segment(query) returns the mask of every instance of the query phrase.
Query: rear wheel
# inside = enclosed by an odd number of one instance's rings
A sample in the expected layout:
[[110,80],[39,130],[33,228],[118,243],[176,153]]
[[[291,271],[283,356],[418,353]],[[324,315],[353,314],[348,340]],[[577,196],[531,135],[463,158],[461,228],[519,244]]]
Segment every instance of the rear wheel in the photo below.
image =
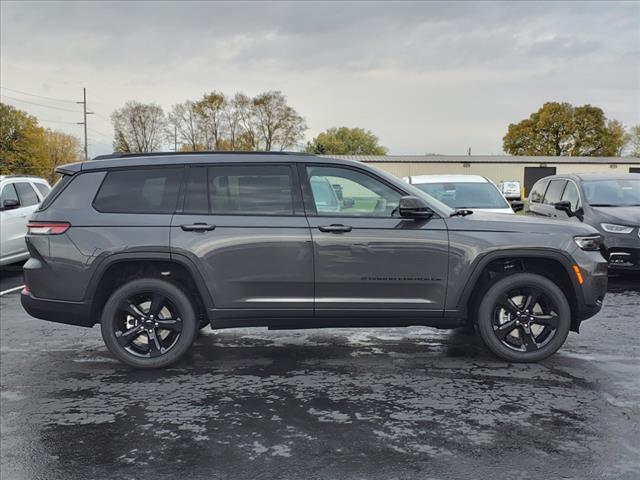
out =
[[109,351],[122,362],[137,368],[158,368],[165,367],[179,360],[190,348],[198,331],[198,321],[192,304],[186,294],[177,286],[165,280],[149,278],[134,280],[117,289],[108,299],[103,310],[101,326],[102,336]]
[[549,279],[539,275],[527,273],[519,273],[502,278],[489,288],[479,306],[477,321],[477,327],[481,337],[488,348],[499,357],[512,362],[536,362],[549,357],[561,347],[565,341],[571,325],[571,312],[569,304],[561,289]]

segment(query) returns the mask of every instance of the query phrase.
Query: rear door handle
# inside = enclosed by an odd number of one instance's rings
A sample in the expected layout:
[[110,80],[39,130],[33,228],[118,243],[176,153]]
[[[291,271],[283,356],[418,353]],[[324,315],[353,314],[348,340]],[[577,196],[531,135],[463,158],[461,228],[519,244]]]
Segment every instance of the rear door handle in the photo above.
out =
[[181,225],[181,229],[185,231],[193,231],[198,232],[211,231],[215,229],[217,227],[214,225],[203,223],[193,223],[195,224]]
[[347,225],[337,224],[333,224],[329,225],[323,226],[318,226],[318,228],[321,232],[334,233],[339,233],[350,232],[352,229],[352,227]]

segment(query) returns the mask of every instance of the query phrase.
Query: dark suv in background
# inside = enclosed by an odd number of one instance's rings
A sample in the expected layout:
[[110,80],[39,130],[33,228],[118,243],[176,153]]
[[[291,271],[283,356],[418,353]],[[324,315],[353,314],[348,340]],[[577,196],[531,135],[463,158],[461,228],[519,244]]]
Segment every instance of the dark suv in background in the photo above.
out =
[[27,242],[31,257],[24,267],[26,286],[21,296],[24,309],[37,318],[89,327],[99,322],[106,346],[121,361],[139,368],[163,367],[176,361],[190,348],[199,328],[208,325],[214,328],[260,326],[279,328],[402,326],[423,325],[451,329],[472,321],[489,349],[506,360],[518,362],[539,361],[554,353],[564,342],[569,332],[600,310],[607,285],[607,263],[599,252],[600,234],[590,226],[522,217],[451,209],[425,193],[391,175],[358,162],[296,154],[240,153],[198,153],[194,154],[117,154],[59,168],[62,178],[30,221]]
[[640,173],[626,174],[582,174],[549,176],[538,181],[532,188],[525,210],[525,214],[571,221],[590,225],[597,229],[603,238],[602,253],[609,260],[610,268],[617,271],[640,272]]

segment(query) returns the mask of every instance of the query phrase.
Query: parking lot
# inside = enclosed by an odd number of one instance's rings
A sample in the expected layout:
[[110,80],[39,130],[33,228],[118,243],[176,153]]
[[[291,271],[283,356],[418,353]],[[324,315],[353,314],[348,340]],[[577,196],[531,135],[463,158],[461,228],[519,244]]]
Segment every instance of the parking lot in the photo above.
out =
[[[2,479],[171,478],[295,479],[576,478],[638,479],[640,464],[640,278],[612,278],[604,310],[596,317],[584,323],[581,335],[571,334],[559,354],[539,364],[523,365],[507,364],[491,356],[470,333],[423,328],[268,331],[260,328],[203,332],[189,357],[176,366],[162,371],[135,371],[114,361],[103,345],[98,328],[84,329],[40,321],[28,317],[20,307],[18,290],[1,296],[1,475]],[[2,270],[2,292],[21,285],[19,268]]]

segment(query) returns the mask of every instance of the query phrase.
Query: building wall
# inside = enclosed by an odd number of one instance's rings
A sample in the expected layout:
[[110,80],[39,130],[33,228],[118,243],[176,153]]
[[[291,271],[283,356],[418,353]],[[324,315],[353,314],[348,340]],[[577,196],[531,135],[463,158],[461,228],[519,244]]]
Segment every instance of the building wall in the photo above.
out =
[[422,162],[418,163],[400,162],[364,162],[400,177],[412,175],[435,174],[471,174],[482,175],[489,178],[497,184],[501,181],[512,180],[520,181],[524,186],[524,168],[541,166],[556,167],[556,174],[581,173],[628,173],[631,166],[637,167],[637,164],[563,164],[555,163],[525,164],[500,162],[502,163],[445,163],[439,162],[435,163]]

